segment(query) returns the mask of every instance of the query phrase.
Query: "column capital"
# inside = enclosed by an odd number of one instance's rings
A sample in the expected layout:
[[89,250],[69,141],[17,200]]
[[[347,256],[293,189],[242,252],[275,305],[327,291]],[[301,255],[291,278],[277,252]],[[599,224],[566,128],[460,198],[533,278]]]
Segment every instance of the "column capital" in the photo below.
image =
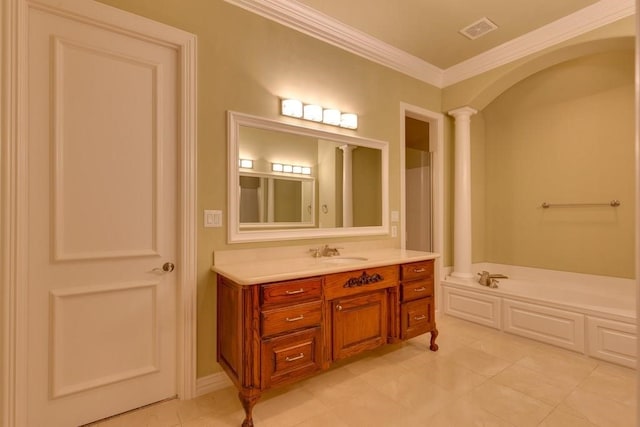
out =
[[464,106],[459,108],[448,111],[448,114],[456,118],[459,116],[466,116],[468,117],[477,113],[478,112],[477,110],[473,108],[468,106]]
[[344,152],[350,151],[354,151],[358,146],[347,144],[340,146],[337,147],[340,149]]

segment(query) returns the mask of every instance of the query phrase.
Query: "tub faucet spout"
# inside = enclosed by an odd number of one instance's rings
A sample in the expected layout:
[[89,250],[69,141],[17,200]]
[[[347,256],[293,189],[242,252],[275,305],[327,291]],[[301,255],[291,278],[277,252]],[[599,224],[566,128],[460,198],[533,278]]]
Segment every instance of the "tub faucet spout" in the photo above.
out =
[[499,282],[496,278],[509,278],[503,274],[491,274],[487,271],[483,271],[477,274],[481,277],[478,280],[481,285],[490,287],[491,288],[497,288]]

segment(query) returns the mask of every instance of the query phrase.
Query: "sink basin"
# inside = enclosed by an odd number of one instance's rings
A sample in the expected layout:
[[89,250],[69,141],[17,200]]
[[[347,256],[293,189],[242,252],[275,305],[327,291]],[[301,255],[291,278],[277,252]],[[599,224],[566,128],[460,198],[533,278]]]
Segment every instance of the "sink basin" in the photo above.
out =
[[344,256],[339,256],[335,257],[331,257],[325,258],[321,261],[322,263],[333,264],[346,264],[364,261],[368,261],[368,258],[362,257],[352,256],[354,257]]

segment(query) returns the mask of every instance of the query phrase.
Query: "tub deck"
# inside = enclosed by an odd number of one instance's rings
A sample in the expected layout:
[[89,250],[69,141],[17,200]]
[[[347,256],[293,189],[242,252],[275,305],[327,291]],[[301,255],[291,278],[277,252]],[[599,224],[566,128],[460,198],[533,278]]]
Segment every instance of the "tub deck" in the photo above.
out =
[[476,280],[466,280],[447,276],[441,283],[443,298],[442,304],[444,313],[512,333],[586,354],[590,356],[630,367],[636,367],[636,286],[634,280],[492,264],[475,265],[474,271],[488,270],[492,273],[504,273],[510,279],[499,279],[498,289],[480,285]]

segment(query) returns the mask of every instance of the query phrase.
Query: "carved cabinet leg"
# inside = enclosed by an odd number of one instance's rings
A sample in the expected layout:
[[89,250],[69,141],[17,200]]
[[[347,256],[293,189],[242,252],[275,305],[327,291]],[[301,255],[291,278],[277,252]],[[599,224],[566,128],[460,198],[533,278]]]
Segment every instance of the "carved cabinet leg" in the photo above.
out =
[[433,351],[437,351],[439,347],[438,346],[435,342],[439,332],[438,332],[437,328],[434,327],[431,332],[430,346],[430,350]]
[[260,397],[260,391],[247,391],[243,390],[239,392],[239,398],[242,404],[245,411],[245,418],[242,424],[242,427],[253,427],[254,425],[252,417],[252,412],[253,408]]

